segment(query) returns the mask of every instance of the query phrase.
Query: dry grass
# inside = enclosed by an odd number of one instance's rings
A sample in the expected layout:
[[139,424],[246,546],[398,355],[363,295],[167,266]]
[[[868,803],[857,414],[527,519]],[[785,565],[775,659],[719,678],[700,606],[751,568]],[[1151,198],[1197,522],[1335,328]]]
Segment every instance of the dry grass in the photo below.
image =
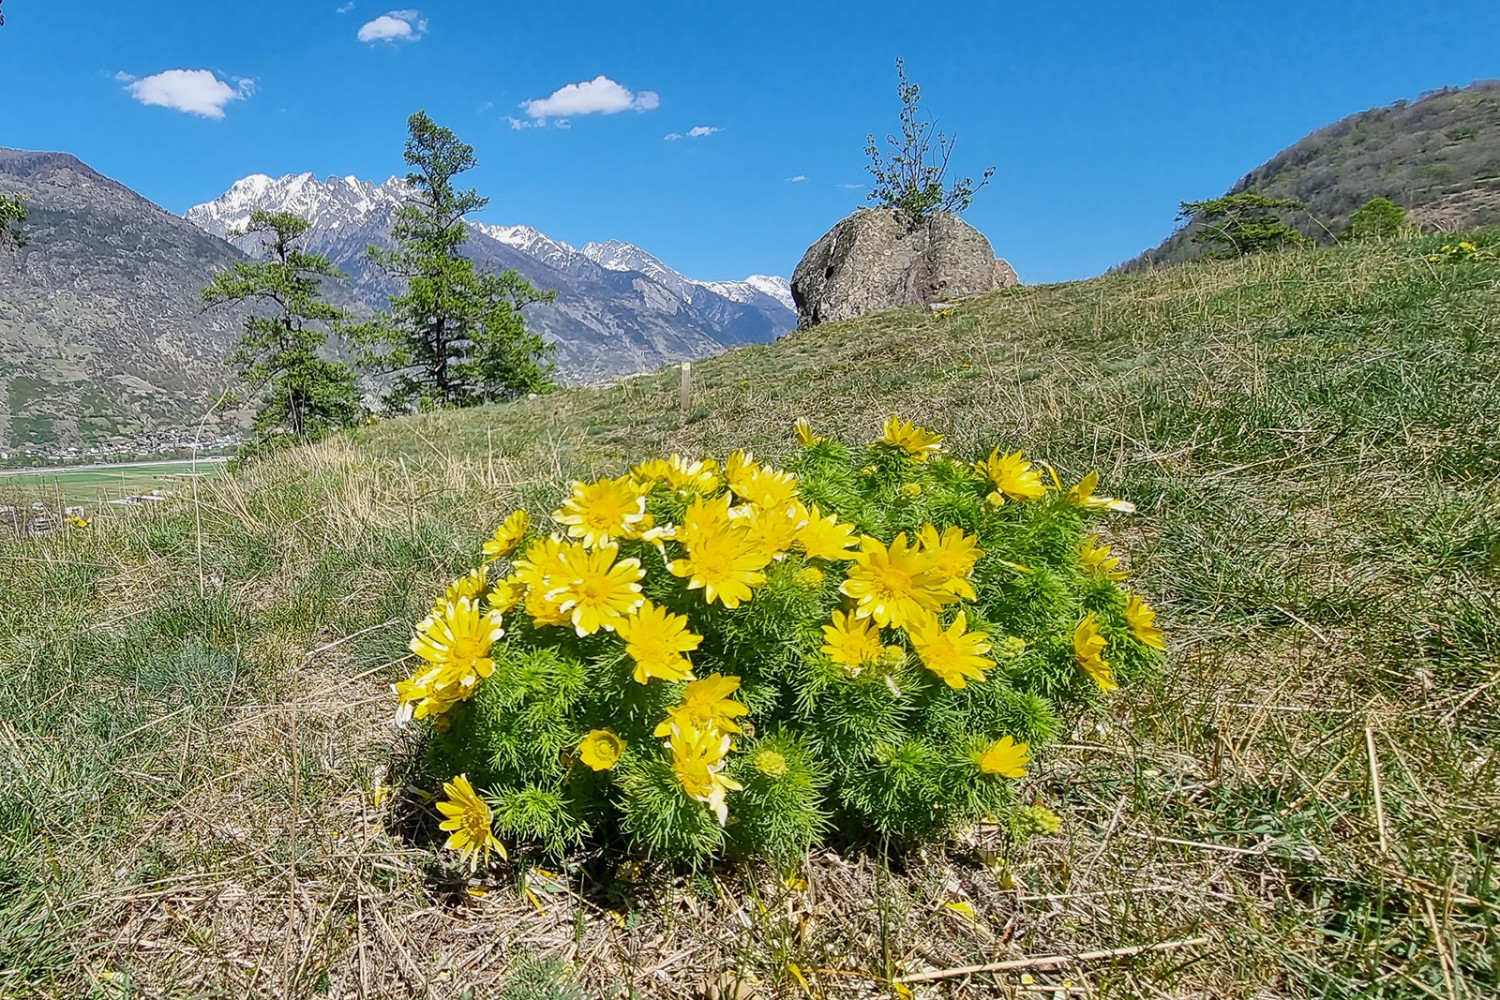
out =
[[[391,422],[207,484],[175,509],[142,512],[87,532],[0,551],[0,832],[0,995],[74,997],[846,997],[899,995],[898,978],[973,965],[1207,939],[1185,947],[911,983],[917,997],[1487,997],[1499,989],[1500,635],[1500,430],[1500,365],[1495,352],[1500,270],[1491,259],[1434,269],[1416,248],[1332,251],[997,293],[940,321],[912,310],[814,331],[696,365],[694,409],[678,411],[675,372],[484,410]],[[1157,684],[1121,693],[1108,715],[1086,718],[1036,769],[1029,793],[1064,816],[1062,832],[1017,846],[990,829],[913,856],[818,853],[797,873],[729,869],[692,873],[605,856],[521,860],[466,885],[437,853],[411,750],[391,728],[386,686],[399,672],[408,625],[437,582],[461,569],[503,509],[522,501],[539,510],[564,478],[613,471],[649,452],[785,449],[791,419],[806,414],[824,431],[863,439],[891,411],[938,427],[961,452],[1012,442],[1077,474],[1092,468],[1143,511],[1119,526],[1139,582],[1171,616],[1172,668]]]

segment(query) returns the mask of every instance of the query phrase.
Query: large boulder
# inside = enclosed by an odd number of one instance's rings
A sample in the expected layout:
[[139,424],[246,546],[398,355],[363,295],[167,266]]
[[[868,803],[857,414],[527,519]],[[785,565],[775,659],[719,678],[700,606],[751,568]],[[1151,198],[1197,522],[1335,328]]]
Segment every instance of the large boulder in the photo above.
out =
[[794,272],[791,287],[801,329],[895,307],[924,304],[982,294],[997,287],[997,259],[987,238],[951,213],[940,213],[918,222],[903,213],[890,209],[861,209],[839,222],[808,250]]

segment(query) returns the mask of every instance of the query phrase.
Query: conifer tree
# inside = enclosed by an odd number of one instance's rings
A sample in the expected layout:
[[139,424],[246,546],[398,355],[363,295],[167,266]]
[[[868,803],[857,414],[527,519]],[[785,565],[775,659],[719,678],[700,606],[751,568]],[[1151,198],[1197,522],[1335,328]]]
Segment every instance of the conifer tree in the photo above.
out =
[[527,329],[520,311],[528,304],[553,299],[554,293],[538,290],[512,269],[497,275],[483,273],[460,252],[468,237],[464,218],[489,203],[473,189],[457,188],[455,178],[478,165],[471,148],[421,110],[410,117],[404,160],[412,168],[406,177],[410,200],[399,210],[393,232],[394,249],[370,248],[370,258],[406,284],[406,291],[392,298],[390,312],[360,327],[355,335],[366,351],[362,362],[379,373],[396,376],[384,401],[389,409],[467,406],[503,400],[552,388],[551,345]]
[[1185,227],[1194,227],[1193,242],[1206,248],[1210,255],[1225,258],[1251,254],[1309,247],[1313,241],[1282,218],[1283,213],[1307,212],[1307,204],[1292,198],[1279,198],[1246,191],[1227,195],[1220,198],[1182,203],[1177,218]]
[[217,272],[201,294],[208,306],[250,302],[269,308],[247,318],[242,339],[230,359],[255,393],[262,395],[262,404],[255,418],[252,451],[287,442],[316,439],[356,423],[362,415],[356,376],[347,365],[320,357],[330,328],[346,315],[321,297],[321,280],[341,275],[324,255],[309,252],[302,247],[310,223],[293,213],[253,211],[246,227],[232,235],[257,234],[264,239],[265,260],[236,262],[230,270]]
[[26,245],[26,239],[20,227],[28,216],[23,200],[18,196],[0,195],[0,248],[7,246],[20,247]]

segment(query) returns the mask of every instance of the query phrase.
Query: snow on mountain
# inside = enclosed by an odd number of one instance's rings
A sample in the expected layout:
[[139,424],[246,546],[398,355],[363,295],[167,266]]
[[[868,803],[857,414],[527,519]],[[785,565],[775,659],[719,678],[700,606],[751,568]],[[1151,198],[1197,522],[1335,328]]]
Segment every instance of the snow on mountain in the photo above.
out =
[[[638,246],[620,241],[591,242],[578,249],[526,225],[497,225],[471,221],[465,252],[491,270],[515,269],[538,286],[557,291],[556,303],[529,306],[527,318],[542,334],[557,343],[559,365],[573,378],[590,379],[654,368],[664,362],[696,358],[737,344],[769,341],[795,328],[796,318],[785,279],[755,275],[743,281],[714,282],[690,280]],[[381,309],[399,285],[369,262],[364,251],[372,244],[389,246],[391,224],[407,193],[405,181],[394,177],[379,185],[353,177],[330,177],[320,182],[311,172],[274,178],[259,173],[239,180],[219,199],[189,209],[187,221],[254,254],[258,249],[256,237],[231,238],[256,209],[294,212],[311,222],[306,247],[327,256],[351,278],[343,290],[370,309]]]

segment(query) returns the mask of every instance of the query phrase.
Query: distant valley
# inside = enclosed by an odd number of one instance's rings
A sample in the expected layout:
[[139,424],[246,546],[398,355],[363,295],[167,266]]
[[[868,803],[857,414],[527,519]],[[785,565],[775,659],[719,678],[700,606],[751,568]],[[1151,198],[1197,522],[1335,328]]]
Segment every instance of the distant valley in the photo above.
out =
[[[0,150],[0,191],[21,194],[29,211],[27,247],[0,256],[0,453],[22,451],[44,455],[137,443],[144,451],[180,440],[195,428],[222,394],[237,387],[223,361],[238,338],[243,314],[202,310],[198,291],[213,272],[258,249],[242,238],[235,246],[224,239],[256,209],[295,211],[313,222],[310,249],[327,254],[348,276],[348,282],[328,290],[331,300],[361,315],[384,307],[395,285],[363,257],[370,244],[388,245],[391,220],[402,199],[402,182],[373,183],[355,178],[247,176],[219,198],[177,217],[67,154]],[[557,345],[556,358],[563,381],[596,382],[716,353],[739,344],[768,342],[796,326],[789,288],[783,278],[756,275],[741,281],[698,281],[687,278],[637,246],[612,240],[573,247],[525,226],[471,225],[466,253],[494,270],[515,269],[538,286],[557,290],[557,302],[527,307],[528,323]],[[211,435],[232,429],[239,413],[222,408],[205,421]]]

